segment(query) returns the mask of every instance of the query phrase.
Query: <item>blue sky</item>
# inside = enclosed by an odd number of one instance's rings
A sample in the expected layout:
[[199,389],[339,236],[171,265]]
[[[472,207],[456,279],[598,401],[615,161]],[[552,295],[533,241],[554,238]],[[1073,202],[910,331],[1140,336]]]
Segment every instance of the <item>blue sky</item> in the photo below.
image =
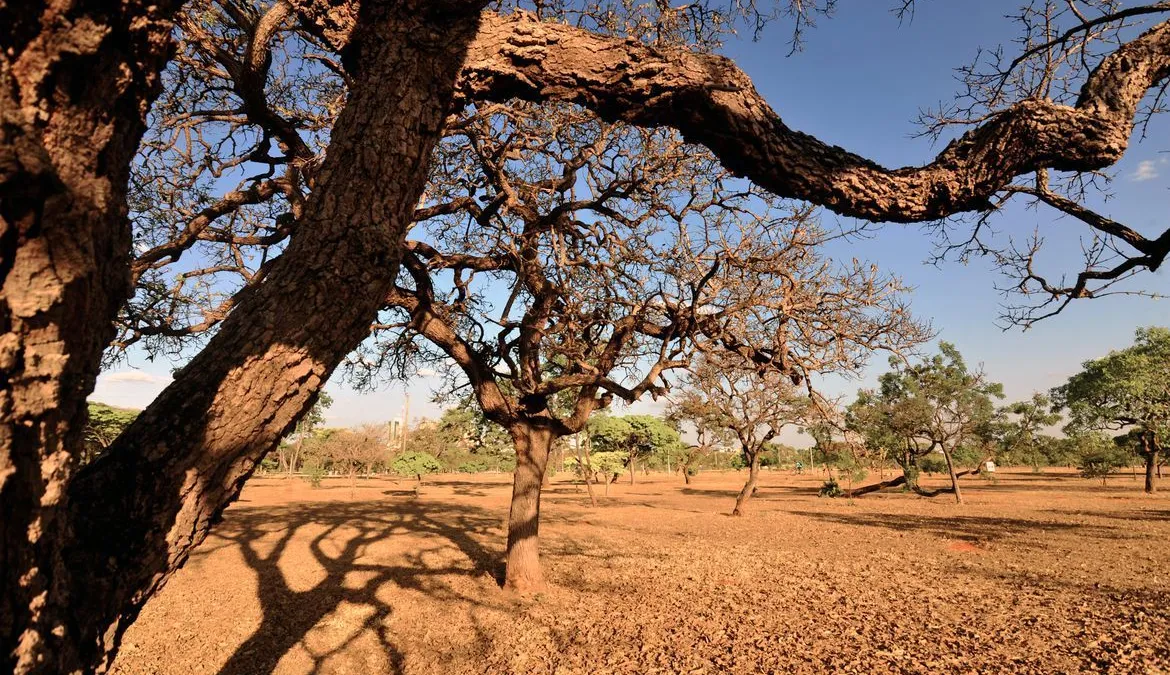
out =
[[[788,58],[788,34],[781,23],[768,28],[759,41],[731,41],[724,50],[752,77],[760,91],[788,125],[892,167],[925,163],[941,148],[922,138],[913,138],[918,110],[948,100],[959,88],[953,69],[969,62],[979,47],[993,47],[1014,37],[1017,29],[1003,16],[1016,8],[1016,1],[951,2],[942,0],[920,2],[913,22],[900,24],[883,0],[841,2],[839,12],[806,35],[805,50]],[[1116,297],[1073,303],[1063,314],[1043,321],[1029,331],[1001,330],[996,323],[1004,299],[992,287],[1000,279],[988,263],[977,261],[966,267],[953,262],[938,268],[924,264],[932,250],[931,239],[916,226],[885,225],[872,238],[840,247],[836,254],[873,261],[916,287],[911,303],[916,314],[932,321],[941,339],[955,343],[970,363],[982,363],[992,378],[1003,383],[1009,398],[1021,398],[1060,383],[1085,360],[1130,343],[1136,327],[1153,324],[1170,325],[1170,300]],[[1170,118],[1152,124],[1146,141],[1133,144],[1115,169],[1114,198],[1102,208],[1107,214],[1149,235],[1168,228],[1167,203],[1170,193]],[[334,426],[383,421],[399,414],[406,388],[410,389],[412,417],[438,415],[439,409],[429,402],[432,379],[420,376],[405,386],[398,384],[373,393],[356,393],[339,381],[328,386],[336,401],[327,418]],[[100,376],[93,400],[143,408],[167,384],[172,364],[132,357],[130,362]],[[1045,213],[1012,208],[995,221],[1002,231],[1023,237],[1039,226],[1048,237],[1046,259],[1075,272],[1082,225]],[[1170,294],[1170,279],[1165,271],[1140,277],[1143,288]],[[885,367],[885,356],[878,355],[861,384],[870,384]]]

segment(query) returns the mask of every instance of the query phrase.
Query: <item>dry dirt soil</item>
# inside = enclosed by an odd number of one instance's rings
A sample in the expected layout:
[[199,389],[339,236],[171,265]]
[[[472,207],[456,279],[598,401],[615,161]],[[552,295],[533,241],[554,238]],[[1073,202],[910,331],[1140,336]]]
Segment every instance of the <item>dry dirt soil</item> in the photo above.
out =
[[706,473],[688,487],[674,476],[643,476],[637,485],[615,484],[603,505],[592,509],[585,494],[562,474],[546,489],[541,534],[549,591],[533,597],[515,597],[498,587],[509,487],[507,475],[446,475],[429,478],[416,496],[412,481],[336,479],[315,490],[299,479],[254,478],[220,525],[126,633],[116,674],[355,673],[791,673],[795,672],[936,673],[1170,672],[1170,490],[1150,498],[1129,475],[1113,478],[1107,488],[1069,473],[1000,472],[996,480],[966,482],[967,505],[893,492],[850,500],[817,498],[820,474],[767,473],[746,517],[727,516],[743,475]]

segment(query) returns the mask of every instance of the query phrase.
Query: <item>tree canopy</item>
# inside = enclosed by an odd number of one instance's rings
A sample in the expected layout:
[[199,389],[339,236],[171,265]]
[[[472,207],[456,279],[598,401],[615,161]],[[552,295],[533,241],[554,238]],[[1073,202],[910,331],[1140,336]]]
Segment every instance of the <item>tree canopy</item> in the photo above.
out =
[[1163,327],[1149,327],[1137,330],[1134,344],[1126,349],[1114,351],[1103,357],[1083,362],[1081,371],[1073,376],[1064,384],[1053,389],[1052,394],[1056,407],[1067,408],[1069,419],[1066,432],[1074,434],[1089,431],[1135,431],[1140,451],[1147,461],[1146,492],[1155,492],[1155,469],[1170,430],[1170,329]]

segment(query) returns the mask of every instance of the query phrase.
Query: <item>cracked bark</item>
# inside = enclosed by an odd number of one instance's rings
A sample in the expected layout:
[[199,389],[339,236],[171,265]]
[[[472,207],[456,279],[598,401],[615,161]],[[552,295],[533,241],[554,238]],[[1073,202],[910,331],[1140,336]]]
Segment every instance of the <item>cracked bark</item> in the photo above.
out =
[[[18,672],[70,672],[107,669],[123,633],[143,603],[179,568],[237,493],[259,459],[273,447],[299,417],[338,363],[363,339],[395,277],[404,234],[427,177],[426,165],[452,99],[453,84],[478,20],[477,12],[450,13],[440,18],[410,12],[410,8],[371,6],[346,56],[358,83],[335,127],[320,181],[294,237],[264,284],[247,293],[207,346],[102,457],[68,482],[43,483],[68,500],[70,518],[54,533],[56,574],[37,600],[27,593],[7,629],[5,647]],[[128,227],[124,229],[116,247],[93,254],[120,282],[116,293],[98,287],[92,296],[109,304],[107,314],[77,317],[88,351],[58,349],[88,367],[88,380],[75,388],[78,405],[90,389],[109,330],[93,331],[95,323],[106,327],[127,286]],[[137,136],[118,163],[123,175],[108,190],[120,201]],[[61,308],[85,306],[84,299],[61,292]],[[42,386],[57,387],[66,380],[58,370],[42,378]],[[43,484],[35,476],[22,476],[12,484],[26,488]],[[32,438],[29,447],[53,449],[45,438]],[[67,437],[56,442],[57,454],[67,459]],[[22,502],[5,494],[5,508]],[[24,634],[21,645],[10,641],[17,634]],[[35,618],[24,608],[38,605]]]
[[85,400],[97,377],[101,352],[113,335],[112,318],[130,291],[129,262],[130,234],[125,195],[130,163],[145,128],[145,114],[160,88],[159,72],[170,55],[172,2],[64,3],[0,3],[0,153],[0,527],[0,672],[65,672],[74,666],[55,631],[68,620],[68,607],[52,600],[63,596],[69,573],[60,550],[69,533],[65,487],[73,472],[85,417]]
[[524,12],[506,16],[486,12],[459,82],[459,95],[468,100],[558,100],[578,104],[611,121],[622,120],[639,126],[674,126],[690,141],[708,146],[726,167],[780,196],[811,201],[841,214],[875,221],[920,222],[991,207],[988,199],[1017,176],[1043,168],[1074,171],[1098,170],[1116,162],[1127,148],[1138,106],[1148,90],[1170,76],[1170,22],[1160,23],[1107,56],[1086,81],[1075,107],[1042,100],[1023,100],[948,145],[932,162],[923,166],[888,169],[862,157],[787,127],[736,65],[726,57],[650,47],[636,41],[611,38],[561,24],[540,22]]

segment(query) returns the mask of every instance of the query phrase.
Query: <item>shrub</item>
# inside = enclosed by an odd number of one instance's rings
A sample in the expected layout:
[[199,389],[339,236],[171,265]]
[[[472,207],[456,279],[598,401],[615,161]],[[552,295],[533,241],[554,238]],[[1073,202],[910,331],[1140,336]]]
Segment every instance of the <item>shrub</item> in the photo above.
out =
[[835,478],[832,477],[823,483],[818,493],[819,497],[835,498],[843,496],[844,492]]
[[304,471],[307,479],[312,488],[319,488],[323,479],[327,474],[325,467],[318,463],[314,462],[304,465]]
[[940,454],[933,453],[919,459],[918,464],[922,471],[928,474],[939,474],[948,472],[946,461],[944,457]]

